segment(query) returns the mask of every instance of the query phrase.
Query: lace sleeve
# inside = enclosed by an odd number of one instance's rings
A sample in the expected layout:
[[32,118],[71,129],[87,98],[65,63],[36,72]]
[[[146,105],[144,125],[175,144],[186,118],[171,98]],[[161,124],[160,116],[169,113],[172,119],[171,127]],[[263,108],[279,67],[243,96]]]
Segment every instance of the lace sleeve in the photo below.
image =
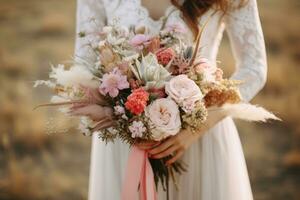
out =
[[[106,18],[105,9],[102,0],[77,0],[77,15],[76,30],[77,36],[76,34],[75,51],[75,61],[81,61],[94,62],[96,58],[96,55],[94,51],[94,47],[90,45],[95,43],[95,41],[99,40],[98,34],[101,29],[106,23]],[[83,37],[79,37],[79,35],[86,35]]]
[[[234,9],[225,16],[226,30],[228,34],[235,59],[236,63],[236,70],[231,79],[242,80],[246,82],[240,86],[241,95],[245,101],[250,101],[262,88],[266,82],[267,68],[266,56],[264,39],[258,12],[257,4],[256,0],[248,0],[247,4],[237,9]],[[233,0],[235,4],[239,4],[241,0]]]

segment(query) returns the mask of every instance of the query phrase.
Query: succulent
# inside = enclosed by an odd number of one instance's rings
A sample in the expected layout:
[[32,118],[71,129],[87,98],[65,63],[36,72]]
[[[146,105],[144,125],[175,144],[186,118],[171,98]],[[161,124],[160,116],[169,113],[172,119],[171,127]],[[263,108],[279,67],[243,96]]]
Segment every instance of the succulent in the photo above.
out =
[[167,81],[171,78],[171,74],[161,65],[159,64],[155,55],[151,53],[144,57],[143,56],[141,61],[137,60],[136,59],[135,66],[131,65],[132,72],[133,72],[137,79],[141,80],[145,84],[146,88],[153,88],[151,87],[159,88],[163,87],[166,81]]

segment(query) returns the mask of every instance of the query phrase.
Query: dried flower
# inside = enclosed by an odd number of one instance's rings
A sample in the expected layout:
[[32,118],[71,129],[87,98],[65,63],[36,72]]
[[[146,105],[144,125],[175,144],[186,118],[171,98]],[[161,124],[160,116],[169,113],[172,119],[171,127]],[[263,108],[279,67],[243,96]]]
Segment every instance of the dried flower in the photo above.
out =
[[148,45],[147,46],[147,51],[153,53],[157,52],[159,50],[160,46],[160,39],[157,37],[155,37],[150,40]]
[[134,27],[134,30],[135,34],[145,34],[147,30],[148,29],[144,26],[138,26]]
[[125,104],[126,109],[127,109],[132,113],[136,115],[138,115],[145,111],[144,110],[147,104],[147,102],[149,99],[149,93],[144,90],[143,88],[138,88],[140,89],[133,90],[133,91],[127,98],[127,100]]
[[120,57],[116,54],[113,52],[112,48],[108,45],[104,44],[104,45],[99,46],[99,56],[101,64],[104,66],[104,72],[108,72],[112,71],[116,64],[120,59]]
[[174,59],[170,68],[172,73],[172,75],[176,75],[183,74],[187,73],[190,67],[189,63],[190,61],[191,60],[186,58],[182,55],[177,55]]
[[121,74],[121,72],[118,68],[114,68],[112,72],[104,74],[101,80],[101,84],[99,88],[100,93],[104,95],[108,94],[107,93],[112,97],[114,98],[114,97],[118,96],[120,90],[124,89],[129,88],[129,84],[127,80],[127,76]]
[[57,67],[52,67],[52,71],[50,74],[50,78],[56,80],[57,84],[61,85],[65,87],[70,87],[74,86],[77,87],[84,86],[92,88],[97,88],[98,84],[96,80],[94,80],[94,76],[85,66],[76,64],[77,65],[71,66],[69,70],[65,70],[64,67],[66,66],[62,65],[58,65]]
[[201,128],[204,122],[206,121],[208,114],[207,110],[203,102],[202,101],[198,101],[195,106],[195,108],[192,112],[183,114],[182,117],[182,119],[185,125],[195,131],[200,128]]
[[118,67],[122,74],[129,76],[130,75],[129,71],[130,73],[129,66],[129,62],[127,61],[124,61],[117,63],[117,67]]
[[96,104],[89,104],[87,105],[84,104],[80,105],[76,105],[72,107],[71,106],[70,114],[76,116],[87,116],[94,121],[100,121],[104,119],[111,119],[113,115],[113,112],[111,108],[110,107],[106,107],[100,106]]
[[210,90],[205,96],[204,99],[206,107],[216,106],[220,107],[219,106],[225,105],[223,104],[228,103],[234,104],[240,102],[241,98],[240,95],[237,90],[233,89],[212,89],[214,90]]

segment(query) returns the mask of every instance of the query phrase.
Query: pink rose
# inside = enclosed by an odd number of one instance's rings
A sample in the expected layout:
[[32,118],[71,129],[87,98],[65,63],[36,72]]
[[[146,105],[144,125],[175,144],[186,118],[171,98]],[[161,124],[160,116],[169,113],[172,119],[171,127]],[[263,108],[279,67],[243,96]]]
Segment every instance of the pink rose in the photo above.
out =
[[200,89],[197,85],[193,80],[189,79],[187,75],[180,75],[173,77],[167,84],[166,82],[165,90],[168,95],[178,104],[183,108],[185,112],[191,112],[194,107],[196,102],[201,100],[203,97],[203,95]]
[[153,138],[156,141],[160,141],[168,137],[168,136],[175,135],[180,131],[181,127],[180,113],[179,112],[178,106],[172,99],[166,98],[160,98],[162,99],[158,99],[153,102],[148,106],[147,107],[145,111],[145,116],[149,118],[149,123],[151,130]]

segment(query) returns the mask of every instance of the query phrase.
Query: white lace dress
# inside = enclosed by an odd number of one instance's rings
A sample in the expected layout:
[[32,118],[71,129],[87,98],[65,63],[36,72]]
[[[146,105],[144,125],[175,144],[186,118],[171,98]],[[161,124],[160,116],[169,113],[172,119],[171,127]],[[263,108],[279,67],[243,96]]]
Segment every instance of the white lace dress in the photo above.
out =
[[[170,200],[249,200],[253,199],[243,152],[236,128],[231,118],[226,118],[210,129],[198,142],[195,142],[182,157],[189,166],[188,171],[179,177],[179,192],[170,184]],[[246,82],[240,89],[243,98],[247,101],[251,100],[263,86],[266,80],[266,73],[267,69],[264,40],[258,13],[256,0],[249,0],[245,6],[239,9],[233,10],[224,15],[220,12],[215,13],[210,20],[204,32],[201,43],[201,55],[215,62],[224,29],[229,36],[236,63],[236,70],[232,77]],[[77,32],[83,31],[94,32],[98,31],[103,25],[111,23],[117,19],[123,26],[142,25],[149,27],[150,32],[156,33],[159,29],[163,20],[152,20],[146,8],[141,5],[141,0],[78,0],[77,21]],[[89,200],[116,200],[120,199],[122,180],[129,150],[128,146],[119,142],[107,145],[99,140],[95,134],[93,138],[91,160],[89,194]],[[75,56],[89,60],[95,59],[94,54],[87,44],[92,40],[98,40],[92,34],[86,38],[76,40]],[[165,15],[169,15],[168,23],[180,21],[185,25],[178,10],[171,5],[166,11]],[[198,21],[201,25],[214,11],[210,10]],[[159,200],[165,199],[165,194],[159,189]],[[238,4],[240,0],[232,0],[234,4]],[[190,33],[190,41],[192,41],[192,34]]]

